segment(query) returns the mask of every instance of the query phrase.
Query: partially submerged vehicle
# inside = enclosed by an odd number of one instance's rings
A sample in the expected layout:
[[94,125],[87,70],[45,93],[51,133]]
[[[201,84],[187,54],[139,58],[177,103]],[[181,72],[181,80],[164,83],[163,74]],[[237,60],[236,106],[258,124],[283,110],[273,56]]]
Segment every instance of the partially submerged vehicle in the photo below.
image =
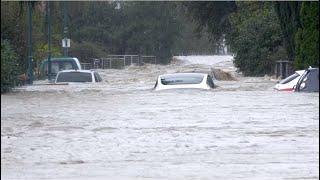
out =
[[299,71],[295,71],[295,73],[280,81],[279,82],[279,83],[275,85],[274,89],[278,90],[279,91],[293,91],[295,86],[297,83],[300,77],[305,71],[306,70],[297,70]]
[[56,84],[63,83],[92,83],[101,82],[102,80],[98,72],[91,70],[64,70],[57,73],[55,81]]
[[319,92],[319,68],[308,68],[301,76],[298,81],[296,85],[295,86],[294,91],[297,92]]
[[168,74],[160,75],[157,80],[155,85],[154,88],[157,92],[159,90],[172,89],[209,89],[214,88],[214,84],[211,76],[207,74],[203,73],[175,73],[173,74]]
[[[80,63],[78,59],[74,57],[63,57],[59,58],[51,58],[51,73],[52,77],[55,77],[59,71],[66,70],[80,70],[82,69]],[[48,75],[48,60],[46,59],[41,62],[39,72],[39,79],[43,79],[47,77]]]

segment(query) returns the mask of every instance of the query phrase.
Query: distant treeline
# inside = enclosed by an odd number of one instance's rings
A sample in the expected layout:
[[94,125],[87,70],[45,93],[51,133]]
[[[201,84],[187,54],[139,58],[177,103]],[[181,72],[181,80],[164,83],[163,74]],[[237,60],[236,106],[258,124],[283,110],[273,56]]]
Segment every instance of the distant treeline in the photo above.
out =
[[[237,2],[233,1],[221,2],[214,1],[186,2],[155,1],[147,2],[114,1],[74,2],[69,1],[67,5],[68,9],[68,36],[71,40],[71,47],[68,55],[78,57],[83,63],[92,58],[104,57],[110,54],[130,54],[155,55],[161,64],[169,63],[172,55],[209,54],[216,53],[222,45],[227,45],[235,56],[235,65],[246,75],[258,75],[271,74],[276,60],[287,59],[294,62],[296,68],[305,68],[309,66],[319,66],[319,2]],[[26,73],[27,63],[27,2],[1,2],[1,90],[7,84],[11,85],[17,74]],[[48,26],[46,9],[48,5],[47,1],[33,2],[33,52],[34,66],[37,67],[40,61],[48,56],[47,24]],[[63,37],[63,2],[52,2],[52,56],[62,56],[61,41]],[[4,76],[9,73],[14,68],[14,75]],[[8,62],[13,58],[15,62]]]
[[[156,55],[162,63],[168,63],[172,54],[187,54],[191,53],[204,54],[213,54],[214,50],[208,38],[209,34],[206,31],[196,32],[196,25],[190,18],[186,18],[186,13],[183,8],[174,2],[125,2],[98,1],[94,2],[67,2],[68,12],[68,36],[71,40],[71,44],[70,55],[78,57],[81,61],[85,61],[91,58],[103,57],[109,54],[141,54]],[[18,54],[22,55],[20,59],[26,59],[27,11],[27,3],[11,2],[1,2],[1,35],[2,39],[7,39],[14,48],[20,47]],[[33,10],[33,41],[34,59],[39,60],[45,58],[48,50],[47,39],[47,31],[46,6],[48,6],[48,2],[35,2]],[[62,56],[61,41],[63,37],[63,2],[52,2],[52,50],[53,56]]]

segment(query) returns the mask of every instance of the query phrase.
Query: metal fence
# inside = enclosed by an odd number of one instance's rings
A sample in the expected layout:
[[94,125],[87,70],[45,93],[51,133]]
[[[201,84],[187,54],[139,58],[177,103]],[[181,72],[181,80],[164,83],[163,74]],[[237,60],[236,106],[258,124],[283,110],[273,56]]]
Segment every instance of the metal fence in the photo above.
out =
[[279,76],[282,80],[283,79],[294,73],[294,69],[292,61],[282,60],[278,61],[277,60],[275,68],[275,72],[277,79]]
[[141,59],[143,63],[157,64],[155,63],[157,63],[156,58],[156,56],[141,56]]
[[81,63],[82,69],[120,69],[130,65],[142,65],[146,63],[150,63],[155,64],[157,63],[156,58],[156,56],[150,56],[130,55],[108,55],[107,57],[101,58],[96,58],[90,59],[90,62],[88,63]]
[[80,63],[82,68],[82,69],[87,70],[92,69],[91,66],[92,68],[91,63]]

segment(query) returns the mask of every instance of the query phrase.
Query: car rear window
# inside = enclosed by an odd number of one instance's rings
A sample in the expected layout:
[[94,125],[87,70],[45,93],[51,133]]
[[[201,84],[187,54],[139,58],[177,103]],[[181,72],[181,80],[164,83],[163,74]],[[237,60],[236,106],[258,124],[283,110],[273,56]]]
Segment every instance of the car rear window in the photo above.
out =
[[168,75],[161,77],[161,83],[164,85],[170,85],[187,84],[200,84],[202,81],[204,76],[203,75],[193,74],[195,75],[190,74],[192,75],[181,74],[183,75]]
[[92,82],[92,77],[91,73],[75,72],[62,72],[61,74],[60,72],[57,78],[57,82]]

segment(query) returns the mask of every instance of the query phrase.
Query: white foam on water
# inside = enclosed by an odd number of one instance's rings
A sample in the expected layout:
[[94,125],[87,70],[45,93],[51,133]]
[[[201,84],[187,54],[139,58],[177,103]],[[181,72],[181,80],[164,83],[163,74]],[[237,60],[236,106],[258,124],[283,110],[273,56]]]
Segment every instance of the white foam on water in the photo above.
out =
[[194,56],[173,56],[175,57],[172,57],[180,60],[186,63],[193,64],[200,64],[209,65],[213,65],[226,62],[233,62],[234,57],[230,55],[209,55],[205,56],[201,55],[201,56],[196,55]]

